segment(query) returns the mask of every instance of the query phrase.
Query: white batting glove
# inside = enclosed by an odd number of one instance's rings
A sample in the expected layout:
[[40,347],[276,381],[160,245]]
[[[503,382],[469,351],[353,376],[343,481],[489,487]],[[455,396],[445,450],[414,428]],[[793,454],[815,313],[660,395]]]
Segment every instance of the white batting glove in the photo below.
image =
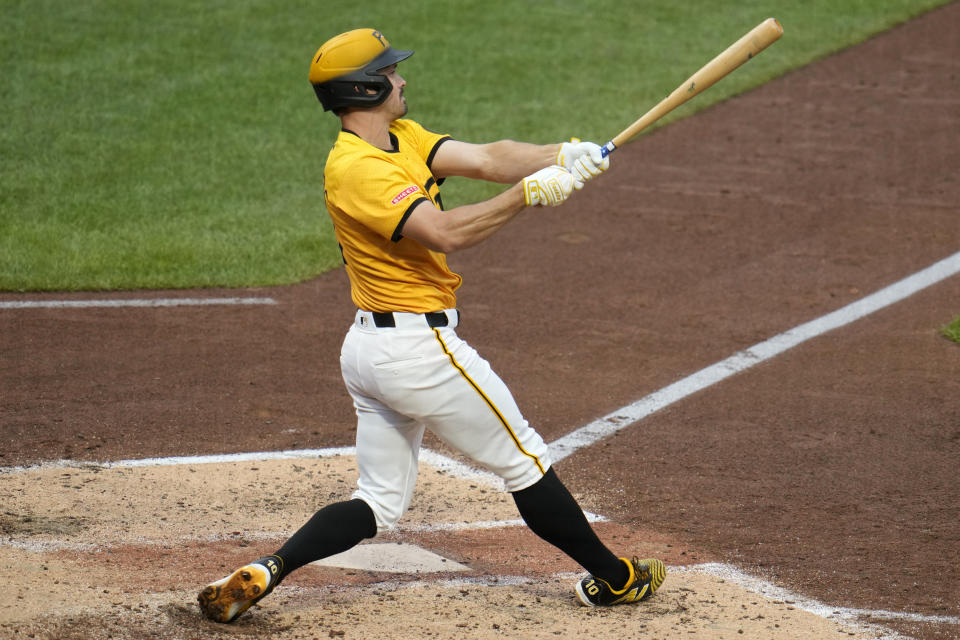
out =
[[576,138],[571,138],[571,141],[562,144],[557,157],[557,164],[566,168],[583,182],[590,180],[609,168],[610,162],[609,156],[604,158],[601,145],[591,142],[583,142]]
[[525,200],[527,206],[541,205],[546,206],[556,206],[564,202],[575,189],[582,188],[583,184],[580,180],[563,167],[557,165],[553,165],[538,171],[522,180]]

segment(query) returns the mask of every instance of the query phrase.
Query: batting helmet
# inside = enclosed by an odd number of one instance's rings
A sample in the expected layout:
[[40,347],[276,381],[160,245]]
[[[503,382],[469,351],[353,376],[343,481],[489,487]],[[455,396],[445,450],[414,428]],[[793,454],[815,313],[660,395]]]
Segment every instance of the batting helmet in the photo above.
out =
[[325,111],[337,110],[349,107],[374,107],[384,102],[392,90],[392,85],[386,76],[377,72],[382,69],[410,57],[414,51],[394,50],[380,31],[367,28],[348,31],[329,40],[321,46],[315,55],[310,66],[309,79]]

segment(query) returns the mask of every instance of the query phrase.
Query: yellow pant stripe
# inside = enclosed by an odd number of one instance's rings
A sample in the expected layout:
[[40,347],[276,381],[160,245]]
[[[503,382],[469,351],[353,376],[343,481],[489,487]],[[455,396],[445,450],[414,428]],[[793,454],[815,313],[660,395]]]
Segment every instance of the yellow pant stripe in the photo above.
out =
[[525,450],[515,433],[505,418],[492,401],[464,370],[457,362],[453,355],[448,349],[438,331],[435,327],[433,330],[440,345],[443,351],[448,357],[454,367],[458,370],[461,375],[475,390],[483,399],[497,417],[520,451],[534,461],[541,473],[545,473],[546,471],[538,457]]

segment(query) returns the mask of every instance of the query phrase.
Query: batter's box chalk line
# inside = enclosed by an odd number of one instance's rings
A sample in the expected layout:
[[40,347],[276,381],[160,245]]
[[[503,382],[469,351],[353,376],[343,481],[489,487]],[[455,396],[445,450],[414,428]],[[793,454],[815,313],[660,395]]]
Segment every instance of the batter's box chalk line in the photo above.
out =
[[856,624],[868,632],[878,634],[877,639],[890,640],[906,637],[876,625],[862,623],[862,619],[866,618],[885,621],[960,625],[960,617],[922,614],[884,610],[873,610],[831,606],[795,593],[759,578],[748,575],[731,565],[720,563],[706,563],[684,567],[671,567],[670,570],[677,572],[703,573],[731,582],[747,590],[771,601],[783,603],[826,619]]

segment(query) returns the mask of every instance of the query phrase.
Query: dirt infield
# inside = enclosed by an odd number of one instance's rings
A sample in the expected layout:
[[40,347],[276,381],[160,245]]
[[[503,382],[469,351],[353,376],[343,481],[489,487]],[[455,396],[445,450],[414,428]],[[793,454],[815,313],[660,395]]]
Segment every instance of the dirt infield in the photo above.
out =
[[[349,456],[103,467],[116,460],[351,447],[354,417],[338,369],[339,344],[352,315],[344,274],[340,270],[296,286],[259,290],[50,295],[0,294],[0,301],[267,296],[275,305],[0,309],[0,500],[0,575],[8,585],[0,614],[1,638],[394,637],[679,637],[730,638],[911,637],[928,640],[960,637],[960,346],[941,337],[939,328],[960,314],[960,277],[954,276],[846,326],[826,333],[668,407],[557,463],[557,471],[588,510],[604,518],[597,530],[622,554],[660,555],[671,569],[661,593],[642,606],[595,612],[577,607],[569,587],[578,569],[519,525],[511,501],[482,480],[424,464],[413,509],[397,531],[371,544],[401,543],[424,560],[465,566],[452,572],[307,566],[234,626],[220,627],[201,619],[192,601],[203,584],[275,546],[325,501],[348,496],[355,478]],[[461,333],[504,377],[530,421],[549,442],[765,339],[851,304],[960,250],[960,3],[953,3],[865,43],[648,135],[617,153],[609,173],[558,211],[530,212],[483,245],[450,258],[463,276]],[[456,455],[428,436],[424,446],[456,462]]]
[[[380,540],[357,548],[377,548],[381,567],[371,568],[333,559],[297,572],[252,614],[228,628],[202,619],[192,604],[198,583],[281,543],[291,523],[309,519],[318,495],[340,495],[344,478],[355,477],[355,459],[350,454],[300,459],[105,467],[94,465],[36,467],[4,475],[4,493],[14,497],[0,522],[16,543],[2,548],[3,575],[17,586],[8,592],[11,605],[0,614],[0,633],[24,637],[90,638],[141,637],[174,638],[256,636],[314,639],[322,629],[328,637],[384,638],[439,637],[497,638],[507,634],[524,638],[615,637],[627,626],[656,638],[687,631],[701,638],[721,638],[733,634],[772,638],[869,637],[867,630],[817,616],[785,602],[765,598],[699,570],[671,568],[670,582],[648,606],[601,612],[581,610],[573,594],[576,566],[550,549],[517,524],[514,504],[498,487],[422,465],[418,497],[399,532]],[[603,535],[666,559],[683,558],[671,546],[609,522],[597,524]],[[250,513],[257,513],[257,531],[249,531]],[[397,627],[384,629],[384,619],[398,620]],[[158,565],[170,576],[157,583]]]

